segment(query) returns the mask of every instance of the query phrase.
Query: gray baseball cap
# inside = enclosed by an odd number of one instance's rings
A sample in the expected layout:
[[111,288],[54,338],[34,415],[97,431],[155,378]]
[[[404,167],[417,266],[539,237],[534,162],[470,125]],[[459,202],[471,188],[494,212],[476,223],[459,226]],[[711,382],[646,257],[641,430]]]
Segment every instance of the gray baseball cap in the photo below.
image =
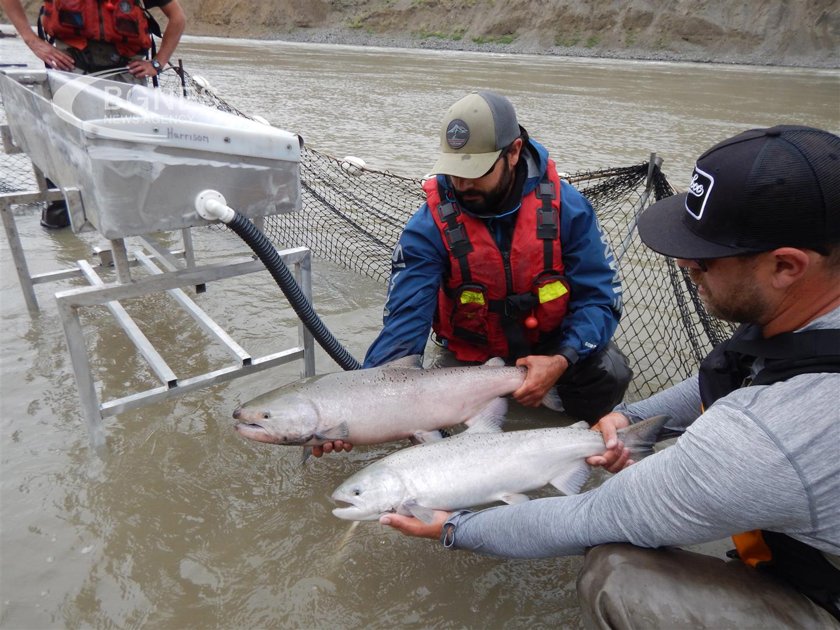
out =
[[507,98],[491,91],[481,91],[467,95],[450,107],[443,120],[440,133],[441,152],[431,171],[432,174],[442,174],[471,179],[479,178],[489,171],[503,150],[525,131],[519,126],[513,105]]

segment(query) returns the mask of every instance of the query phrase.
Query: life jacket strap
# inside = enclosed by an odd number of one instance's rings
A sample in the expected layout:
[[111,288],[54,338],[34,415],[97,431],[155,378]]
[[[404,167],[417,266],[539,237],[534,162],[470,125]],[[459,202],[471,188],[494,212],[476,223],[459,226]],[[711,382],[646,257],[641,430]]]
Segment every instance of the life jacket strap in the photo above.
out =
[[465,226],[458,222],[457,218],[462,213],[458,205],[450,201],[445,202],[441,201],[438,205],[437,211],[440,218],[446,225],[443,231],[450,250],[458,262],[463,282],[467,283],[471,282],[471,275],[467,255],[473,251],[473,246],[469,239]]
[[557,195],[554,185],[546,176],[538,185],[536,193],[543,203],[537,210],[537,224],[536,228],[537,238],[543,241],[544,261],[544,267],[546,271],[553,269],[553,241],[558,238],[558,214],[551,202],[556,199]]

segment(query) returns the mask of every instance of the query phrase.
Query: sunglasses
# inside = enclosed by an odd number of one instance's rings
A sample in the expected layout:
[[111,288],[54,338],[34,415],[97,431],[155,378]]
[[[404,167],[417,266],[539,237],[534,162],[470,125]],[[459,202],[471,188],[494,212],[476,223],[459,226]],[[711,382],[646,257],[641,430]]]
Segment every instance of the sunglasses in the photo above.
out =
[[479,178],[485,177],[491,174],[495,169],[499,161],[506,157],[511,151],[511,144],[502,149],[499,155],[488,170],[482,175]]

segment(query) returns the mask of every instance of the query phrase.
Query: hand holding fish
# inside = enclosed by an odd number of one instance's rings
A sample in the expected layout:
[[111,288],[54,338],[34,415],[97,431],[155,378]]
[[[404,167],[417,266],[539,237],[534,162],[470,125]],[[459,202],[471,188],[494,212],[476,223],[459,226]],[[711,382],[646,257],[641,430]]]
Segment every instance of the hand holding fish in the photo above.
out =
[[341,440],[337,440],[333,442],[327,442],[321,445],[312,446],[312,455],[316,457],[320,457],[324,454],[327,454],[333,452],[338,453],[342,451],[350,452],[353,448],[353,444]]
[[635,462],[630,459],[630,452],[618,437],[617,431],[630,425],[629,419],[621,413],[611,412],[600,419],[598,423],[591,428],[602,433],[606,449],[603,454],[591,456],[585,460],[591,466],[601,466],[611,473],[616,473]]
[[431,523],[427,523],[415,517],[396,514],[386,514],[380,517],[379,521],[381,524],[390,526],[405,535],[439,540],[441,536],[444,523],[450,518],[451,512],[436,510],[433,513],[433,519]]
[[568,360],[561,355],[546,356],[542,355],[531,355],[517,359],[516,366],[527,368],[527,374],[524,382],[512,395],[519,403],[526,406],[537,407],[543,402],[545,397],[569,367]]

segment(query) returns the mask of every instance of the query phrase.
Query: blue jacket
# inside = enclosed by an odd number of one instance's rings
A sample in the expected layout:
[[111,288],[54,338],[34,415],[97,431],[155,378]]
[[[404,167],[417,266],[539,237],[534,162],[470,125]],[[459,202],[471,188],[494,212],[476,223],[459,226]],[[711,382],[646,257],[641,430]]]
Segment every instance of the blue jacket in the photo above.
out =
[[[563,180],[561,187],[561,239],[566,276],[570,284],[569,310],[562,323],[556,353],[572,358],[583,358],[606,345],[614,333],[621,315],[622,291],[617,264],[606,236],[601,230],[591,204],[572,186]],[[436,308],[437,296],[442,277],[447,270],[448,255],[426,203],[408,221],[394,250],[382,330],[369,349],[364,360],[364,367],[374,367],[411,354],[423,354]],[[548,151],[534,140],[529,140],[521,152],[528,164],[528,175],[522,195],[530,193],[538,184],[547,166]],[[516,212],[503,218],[487,219],[488,227],[497,235],[498,222],[515,221]],[[438,184],[446,189],[450,186],[445,176],[437,176]]]

